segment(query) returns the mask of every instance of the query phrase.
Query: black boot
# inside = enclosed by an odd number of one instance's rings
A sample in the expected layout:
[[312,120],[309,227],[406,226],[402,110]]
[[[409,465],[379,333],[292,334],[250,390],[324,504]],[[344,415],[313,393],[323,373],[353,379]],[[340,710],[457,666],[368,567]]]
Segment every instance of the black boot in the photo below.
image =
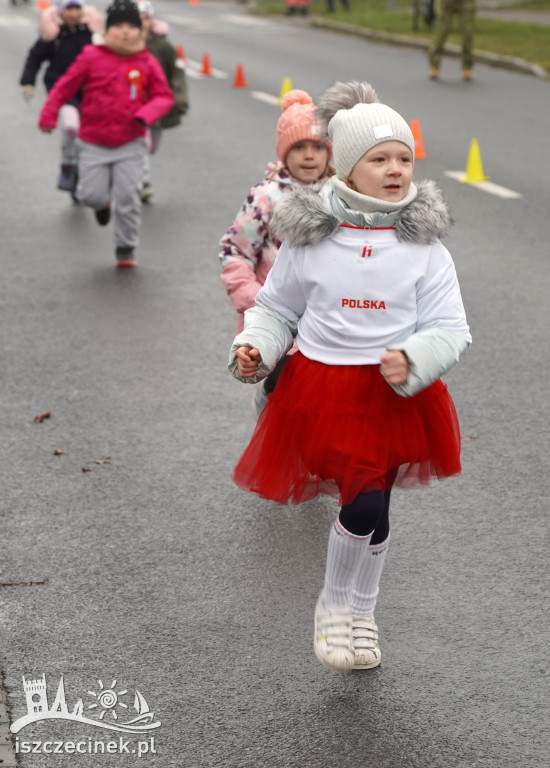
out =
[[102,226],[106,226],[109,222],[111,217],[111,209],[110,205],[108,205],[101,209],[94,211],[96,220],[97,220],[98,224]]
[[72,164],[62,164],[57,186],[61,190],[73,193],[75,192],[78,179],[78,175],[77,166]]

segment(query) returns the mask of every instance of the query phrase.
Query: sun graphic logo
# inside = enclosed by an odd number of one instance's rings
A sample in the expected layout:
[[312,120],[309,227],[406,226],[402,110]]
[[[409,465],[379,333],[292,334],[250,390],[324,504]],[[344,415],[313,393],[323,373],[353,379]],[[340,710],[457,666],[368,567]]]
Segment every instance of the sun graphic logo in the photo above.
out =
[[128,705],[119,699],[129,692],[126,689],[118,692],[115,690],[117,683],[116,679],[111,682],[110,688],[105,688],[102,681],[98,680],[99,693],[94,691],[88,691],[89,695],[98,700],[88,706],[88,710],[100,710],[99,716],[99,720],[103,720],[106,714],[109,714],[114,720],[118,720],[118,716],[116,710],[117,706],[128,709]]
[[117,680],[113,679],[109,687],[105,687],[101,680],[97,680],[97,690],[87,692],[94,700],[88,707],[85,715],[83,699],[79,698],[70,711],[66,698],[64,678],[61,676],[53,704],[49,702],[45,674],[40,678],[27,679],[23,675],[23,682],[28,712],[11,724],[10,731],[14,734],[31,724],[39,721],[55,719],[70,720],[104,729],[128,733],[144,733],[160,727],[161,723],[155,717],[142,693],[135,688],[133,705],[122,700],[129,690],[117,690]]

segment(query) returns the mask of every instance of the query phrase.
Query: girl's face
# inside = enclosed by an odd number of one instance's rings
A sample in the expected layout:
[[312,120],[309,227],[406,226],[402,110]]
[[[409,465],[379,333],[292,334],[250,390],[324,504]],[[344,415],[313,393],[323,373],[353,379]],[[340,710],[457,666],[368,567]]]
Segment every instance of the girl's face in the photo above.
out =
[[142,38],[142,29],[126,22],[122,22],[111,26],[107,31],[105,37],[109,36],[120,45],[128,45],[133,48]]
[[346,182],[350,188],[362,194],[388,202],[398,202],[404,199],[408,193],[413,173],[413,158],[410,149],[403,143],[391,140],[377,145],[364,154],[356,164]]
[[293,145],[287,154],[285,164],[291,175],[298,181],[303,184],[312,183],[323,177],[326,173],[329,157],[329,152],[323,141],[304,140]]
[[83,14],[83,9],[79,6],[69,6],[62,11],[60,15],[64,23],[72,27],[77,26],[80,22],[82,18]]
[[142,27],[143,37],[147,38],[152,28],[153,23],[153,19],[145,13],[141,13]]

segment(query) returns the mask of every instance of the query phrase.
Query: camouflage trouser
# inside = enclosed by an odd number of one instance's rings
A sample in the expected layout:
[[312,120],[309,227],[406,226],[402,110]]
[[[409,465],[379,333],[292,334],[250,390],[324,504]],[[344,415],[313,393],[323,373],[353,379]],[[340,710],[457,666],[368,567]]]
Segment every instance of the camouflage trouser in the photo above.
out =
[[441,0],[438,12],[434,37],[429,49],[429,62],[431,68],[438,70],[444,45],[451,29],[452,19],[455,14],[460,16],[462,39],[462,69],[469,69],[473,68],[473,42],[475,11],[475,0]]

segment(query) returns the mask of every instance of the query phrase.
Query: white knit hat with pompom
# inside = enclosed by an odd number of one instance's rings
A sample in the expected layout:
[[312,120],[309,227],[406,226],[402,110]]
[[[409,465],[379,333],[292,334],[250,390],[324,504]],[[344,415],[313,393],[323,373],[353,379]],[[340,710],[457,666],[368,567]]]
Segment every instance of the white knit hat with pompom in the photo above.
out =
[[338,82],[328,89],[319,100],[317,115],[323,129],[333,142],[333,163],[337,176],[345,181],[360,158],[374,146],[387,141],[398,141],[406,145],[410,150],[414,161],[415,144],[412,132],[404,118],[392,108],[380,103],[375,90],[369,83],[355,81],[347,83]]

